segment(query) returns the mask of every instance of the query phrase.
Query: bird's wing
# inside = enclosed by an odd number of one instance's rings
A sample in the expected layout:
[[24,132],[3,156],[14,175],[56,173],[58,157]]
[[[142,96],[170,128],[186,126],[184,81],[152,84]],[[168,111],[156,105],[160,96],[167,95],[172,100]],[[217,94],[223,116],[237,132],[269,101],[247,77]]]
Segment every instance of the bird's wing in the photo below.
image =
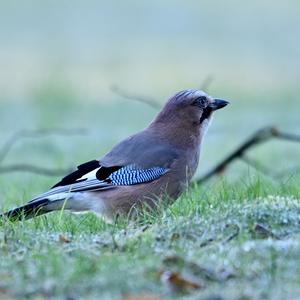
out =
[[158,137],[150,133],[146,130],[141,132],[126,139],[115,146],[112,150],[99,160],[103,166],[114,166],[112,165],[122,166],[131,164],[135,164],[143,168],[150,168],[154,166],[158,166],[166,168],[169,168],[174,161],[176,159],[182,156],[182,151],[169,144],[165,141],[163,141]]
[[150,135],[146,135],[142,132],[127,139],[115,146],[109,153],[99,160],[92,160],[77,167],[77,170],[68,175],[55,185],[48,191],[37,197],[31,201],[39,200],[60,193],[91,191],[97,191],[115,188],[118,186],[133,185],[153,181],[169,171],[172,163],[181,154],[167,144],[159,142],[156,138]]
[[160,166],[154,166],[150,168],[142,168],[135,164],[131,164],[123,166],[115,166],[105,167],[97,160],[93,160],[77,167],[77,170],[69,174],[56,184],[48,191],[31,200],[30,202],[47,198],[47,197],[61,193],[79,192],[88,191],[96,191],[110,189],[119,186],[134,185],[152,181],[158,178],[167,172],[168,172],[168,169]]

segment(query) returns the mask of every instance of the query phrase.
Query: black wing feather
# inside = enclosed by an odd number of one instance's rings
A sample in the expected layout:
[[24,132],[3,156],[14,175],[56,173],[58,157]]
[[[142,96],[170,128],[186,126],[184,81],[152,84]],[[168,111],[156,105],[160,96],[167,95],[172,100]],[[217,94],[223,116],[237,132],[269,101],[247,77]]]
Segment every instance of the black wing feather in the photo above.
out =
[[64,177],[63,179],[52,187],[53,188],[60,186],[64,186],[72,184],[76,182],[80,182],[77,180],[86,174],[100,167],[100,165],[99,161],[95,160],[94,160],[87,162],[78,166],[76,171],[73,172]]
[[109,181],[108,177],[114,172],[123,167],[121,166],[103,167],[98,160],[93,160],[80,165],[79,165],[75,171],[71,173],[64,177],[61,181],[54,185],[51,189],[62,186],[65,186],[84,181],[88,180],[86,179],[80,179],[80,178],[98,168],[101,168],[97,171],[96,176],[96,178],[100,181]]

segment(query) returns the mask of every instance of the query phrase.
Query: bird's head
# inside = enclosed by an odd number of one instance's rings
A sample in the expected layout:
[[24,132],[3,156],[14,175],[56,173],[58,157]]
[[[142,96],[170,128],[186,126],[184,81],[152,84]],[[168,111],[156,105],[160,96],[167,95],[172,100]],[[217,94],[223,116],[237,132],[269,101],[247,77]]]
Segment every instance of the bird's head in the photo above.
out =
[[229,102],[220,99],[214,98],[204,92],[200,90],[192,89],[187,89],[189,90],[184,90],[177,93],[169,99],[157,117],[156,121],[177,123],[180,126],[191,126],[203,128],[207,128],[208,124],[211,119],[213,112],[226,106]]

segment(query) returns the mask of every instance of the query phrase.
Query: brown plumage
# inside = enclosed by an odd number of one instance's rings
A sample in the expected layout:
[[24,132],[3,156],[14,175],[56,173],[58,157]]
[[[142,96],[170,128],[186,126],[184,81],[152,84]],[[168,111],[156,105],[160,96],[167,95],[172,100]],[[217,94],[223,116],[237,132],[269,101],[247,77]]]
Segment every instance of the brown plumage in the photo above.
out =
[[47,192],[35,198],[23,207],[17,208],[4,215],[13,219],[28,218],[36,215],[63,208],[73,211],[93,211],[110,218],[119,213],[127,214],[144,204],[150,207],[154,208],[160,200],[170,203],[177,199],[193,176],[198,166],[201,144],[214,111],[227,105],[226,101],[213,98],[199,90],[186,90],[176,94],[168,100],[166,104],[147,128],[117,144],[111,151],[101,158],[79,166],[78,169],[64,178]]

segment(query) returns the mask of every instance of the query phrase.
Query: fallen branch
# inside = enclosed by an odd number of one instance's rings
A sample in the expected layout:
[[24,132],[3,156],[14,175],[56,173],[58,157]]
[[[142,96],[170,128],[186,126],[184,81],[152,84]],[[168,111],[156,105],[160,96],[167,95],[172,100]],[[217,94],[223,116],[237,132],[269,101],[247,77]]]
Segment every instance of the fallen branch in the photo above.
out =
[[[229,155],[220,163],[210,171],[195,182],[201,184],[209,179],[215,175],[218,175],[224,172],[230,163],[231,164],[234,160],[241,159],[246,161],[245,157],[245,153],[250,149],[262,143],[266,142],[272,138],[296,142],[300,142],[300,136],[298,135],[281,132],[275,127],[267,127],[258,131],[251,137],[247,140],[234,151]],[[249,160],[247,162],[249,165]]]
[[[209,172],[196,181],[199,185],[216,175],[223,173],[232,162],[238,159],[240,159],[260,172],[274,179],[282,177],[282,174],[278,175],[274,175],[269,169],[248,158],[245,154],[248,150],[258,145],[266,142],[272,138],[296,142],[300,142],[300,136],[298,135],[281,132],[274,127],[266,127],[258,131],[235,150]],[[2,162],[16,142],[23,138],[38,138],[43,137],[46,135],[63,135],[67,136],[77,134],[83,134],[87,131],[83,129],[42,129],[38,130],[23,130],[18,132],[11,136],[0,150],[0,163]],[[0,174],[12,172],[27,172],[47,176],[60,176],[68,173],[71,169],[50,169],[27,164],[15,164],[12,165],[0,167]],[[141,100],[143,98],[136,98],[136,100],[150,105],[149,99],[145,102],[145,99]],[[130,96],[126,95],[127,98],[134,99]],[[155,106],[159,104],[156,102]],[[153,107],[154,107],[153,103],[151,102]]]
[[51,135],[58,135],[62,136],[79,135],[84,134],[88,131],[80,128],[76,129],[66,129],[54,128],[53,129],[49,129],[27,130],[21,130],[13,134],[5,143],[0,150],[0,164],[5,158],[9,152],[16,143],[20,140],[24,138],[39,138]]
[[[80,128],[76,129],[65,129],[55,128],[53,129],[49,129],[27,130],[22,130],[15,133],[7,140],[0,150],[0,163],[2,163],[14,145],[20,140],[24,138],[40,138],[51,135],[55,135],[66,136],[84,134],[88,131]],[[0,167],[0,174],[14,172],[27,172],[47,176],[60,176],[68,173],[71,169],[50,169],[36,166],[29,164],[12,164],[14,165],[4,166]]]

